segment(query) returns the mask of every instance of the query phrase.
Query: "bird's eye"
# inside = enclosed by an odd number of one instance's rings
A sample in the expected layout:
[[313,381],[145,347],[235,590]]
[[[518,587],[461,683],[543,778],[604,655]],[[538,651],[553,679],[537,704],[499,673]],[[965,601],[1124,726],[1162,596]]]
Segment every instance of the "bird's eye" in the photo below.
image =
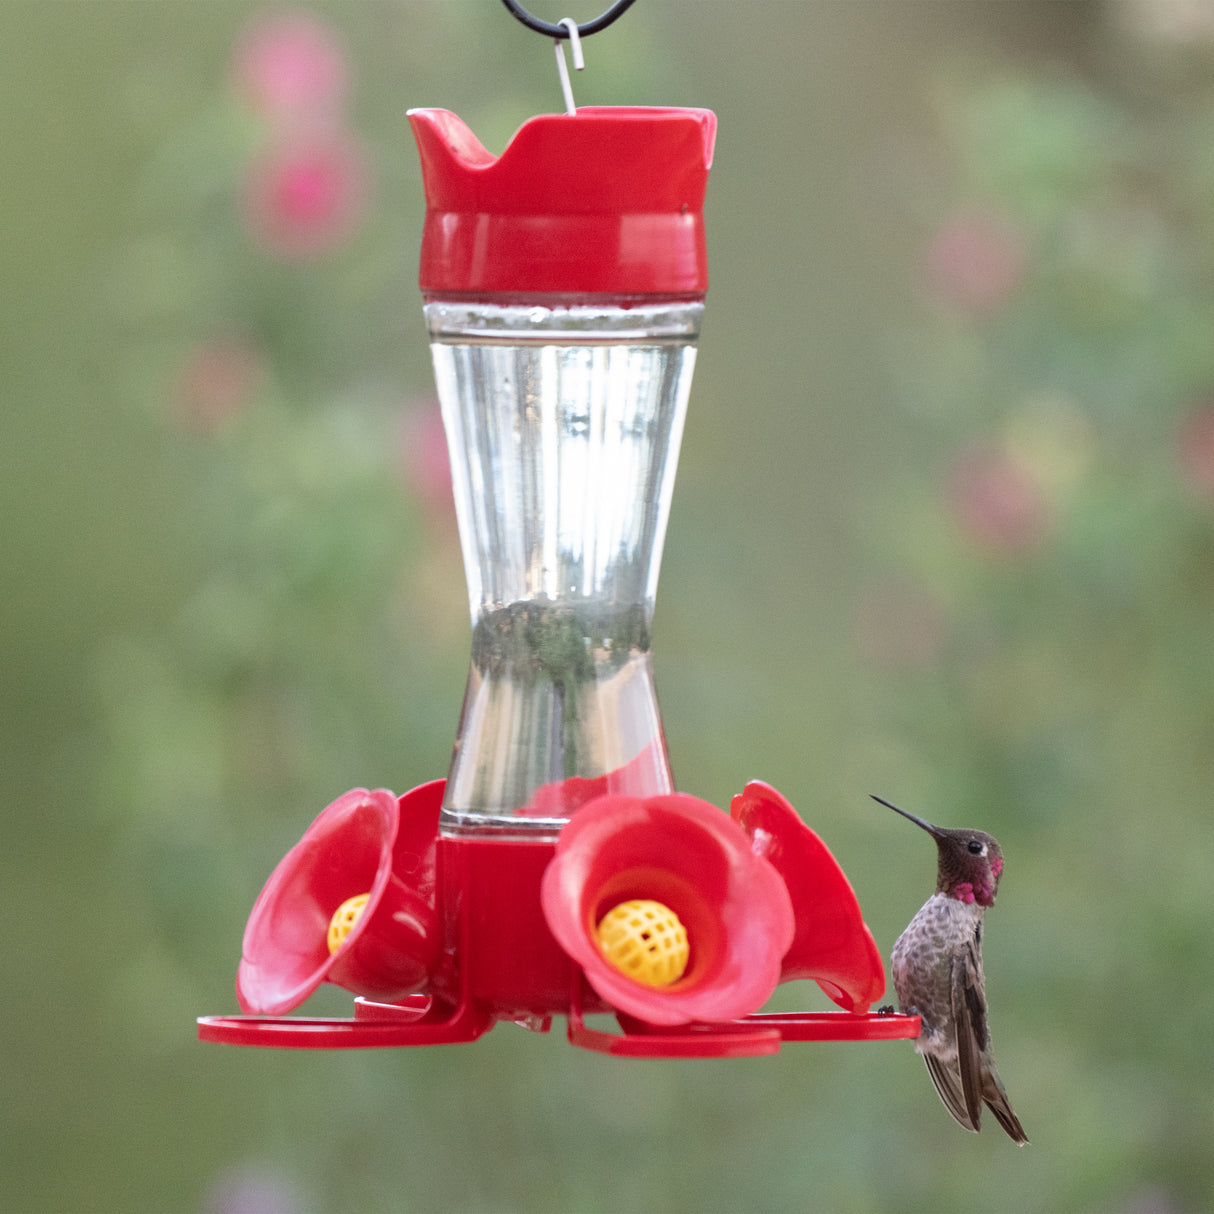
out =
[[985,852],[985,845],[980,841],[976,839],[968,841],[968,850],[971,854],[980,855]]

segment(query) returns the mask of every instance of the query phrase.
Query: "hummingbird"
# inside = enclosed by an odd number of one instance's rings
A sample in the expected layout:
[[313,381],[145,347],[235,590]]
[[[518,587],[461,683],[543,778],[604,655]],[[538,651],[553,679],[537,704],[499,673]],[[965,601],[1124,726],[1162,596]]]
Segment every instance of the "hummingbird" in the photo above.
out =
[[981,948],[985,909],[993,906],[1003,866],[1002,851],[992,835],[975,830],[941,828],[874,795],[875,800],[917,824],[935,838],[938,851],[937,888],[896,941],[891,956],[894,985],[902,1013],[920,1016],[922,1026],[915,1050],[923,1056],[933,1084],[948,1111],[962,1127],[978,1133],[984,1101],[1009,1136],[1020,1146],[1030,1141],[1013,1110],[995,1065],[990,1039]]

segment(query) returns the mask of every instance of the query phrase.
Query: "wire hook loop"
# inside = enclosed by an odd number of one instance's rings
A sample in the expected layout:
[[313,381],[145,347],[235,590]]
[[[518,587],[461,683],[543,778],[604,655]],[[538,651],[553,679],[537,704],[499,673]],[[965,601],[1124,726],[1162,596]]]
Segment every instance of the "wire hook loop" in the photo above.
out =
[[[563,40],[572,37],[566,24],[571,18],[555,24],[536,17],[515,0],[501,0],[508,11],[531,30],[554,38]],[[576,31],[582,38],[598,32],[611,24],[633,4],[636,0],[617,0],[606,11],[590,21],[575,25]]]

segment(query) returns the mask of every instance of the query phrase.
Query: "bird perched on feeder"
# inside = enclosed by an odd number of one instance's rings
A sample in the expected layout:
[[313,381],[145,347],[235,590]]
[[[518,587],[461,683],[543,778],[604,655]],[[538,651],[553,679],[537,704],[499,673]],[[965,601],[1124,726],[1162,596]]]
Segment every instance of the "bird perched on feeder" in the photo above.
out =
[[978,1132],[984,1101],[1009,1136],[1021,1146],[1028,1142],[995,1066],[988,1024],[981,946],[985,909],[993,906],[1004,859],[995,838],[981,831],[940,828],[874,795],[873,799],[904,816],[932,835],[938,847],[937,888],[895,943],[891,957],[894,984],[902,1013],[921,1016],[922,1030],[916,1044],[938,1093],[949,1112],[964,1128]]

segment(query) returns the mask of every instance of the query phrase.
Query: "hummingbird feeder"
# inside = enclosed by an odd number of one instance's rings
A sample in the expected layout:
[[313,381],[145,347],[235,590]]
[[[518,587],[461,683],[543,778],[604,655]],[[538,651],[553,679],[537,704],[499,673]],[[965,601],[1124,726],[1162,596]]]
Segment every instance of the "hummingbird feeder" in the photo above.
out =
[[[453,112],[422,108],[408,113],[421,161],[426,203],[419,278],[448,447],[471,612],[471,658],[449,775],[403,794],[357,788],[328,805],[271,874],[248,919],[235,987],[243,1015],[200,1018],[203,1041],[305,1049],[470,1043],[504,1020],[541,1032],[563,1015],[572,1045],[627,1057],[725,1057],[776,1053],[785,1041],[914,1038],[918,1017],[869,1011],[885,990],[884,967],[848,880],[827,847],[773,787],[753,781],[724,810],[676,790],[654,688],[649,628],[707,285],[703,208],[717,119],[705,109],[573,107],[561,41],[556,46],[567,112],[530,118],[495,158]],[[814,978],[840,1011],[779,1014],[761,1011],[779,982]],[[350,1019],[290,1016],[325,981],[356,994]],[[503,0],[524,23],[572,44],[580,67],[580,36],[598,31],[632,2],[624,0],[592,23],[551,26]]]

